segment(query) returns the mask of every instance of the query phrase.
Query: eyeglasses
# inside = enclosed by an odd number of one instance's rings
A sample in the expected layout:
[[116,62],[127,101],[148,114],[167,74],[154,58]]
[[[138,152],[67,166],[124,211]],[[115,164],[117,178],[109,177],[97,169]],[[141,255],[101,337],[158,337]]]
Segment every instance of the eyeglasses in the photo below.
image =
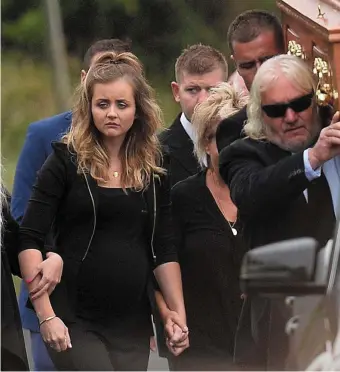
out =
[[269,105],[265,105],[261,106],[263,111],[265,112],[268,117],[275,118],[284,117],[288,108],[291,108],[296,114],[303,111],[310,107],[314,96],[314,91],[308,94],[295,99],[286,103],[281,103]]
[[276,55],[268,55],[270,56],[266,56],[258,58],[258,59],[246,62],[241,62],[238,64],[238,68],[240,69],[249,70],[255,68],[258,62],[261,65],[266,61],[274,57]]

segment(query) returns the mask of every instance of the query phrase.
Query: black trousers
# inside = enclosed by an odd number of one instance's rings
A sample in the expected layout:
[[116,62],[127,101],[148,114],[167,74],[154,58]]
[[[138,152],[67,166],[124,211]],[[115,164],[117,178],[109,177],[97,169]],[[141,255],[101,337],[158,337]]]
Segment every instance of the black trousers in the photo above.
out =
[[27,360],[23,360],[17,355],[16,355],[2,346],[1,349],[1,371],[29,371]]
[[202,352],[202,350],[196,350],[188,348],[183,353],[178,356],[169,355],[168,357],[169,367],[170,371],[237,371],[237,366],[233,363],[232,356],[226,351],[224,356],[222,355],[208,355]]
[[149,348],[150,330],[151,324],[150,319],[150,315],[134,315],[98,323],[78,318],[75,322],[66,324],[69,330],[72,346],[72,348],[59,353],[48,347],[49,353],[54,364],[58,370],[81,371],[110,371],[115,370],[128,371],[132,370],[137,371],[146,371],[148,366],[149,356]]

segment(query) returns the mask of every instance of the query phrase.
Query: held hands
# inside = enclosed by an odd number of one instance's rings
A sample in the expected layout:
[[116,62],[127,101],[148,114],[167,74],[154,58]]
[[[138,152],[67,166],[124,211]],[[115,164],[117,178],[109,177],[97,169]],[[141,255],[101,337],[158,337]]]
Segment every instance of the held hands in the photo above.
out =
[[319,136],[318,140],[313,148],[309,149],[308,153],[309,161],[311,165],[314,170],[318,168],[322,165],[327,161],[331,159],[340,154],[340,112],[338,111],[334,115],[330,125],[322,129]]
[[190,346],[189,342],[189,338],[188,336],[189,332],[188,328],[185,323],[180,317],[177,312],[171,311],[169,310],[164,320],[164,325],[166,336],[166,344],[169,350],[173,355],[178,356],[186,349]]
[[46,344],[53,349],[58,352],[64,351],[68,348],[72,348],[72,346],[69,334],[68,329],[60,318],[54,316],[54,318],[43,322],[40,327],[40,332],[43,339]]
[[45,260],[37,266],[33,275],[30,279],[25,281],[28,283],[32,282],[36,277],[37,275],[41,274],[42,276],[40,281],[36,287],[30,292],[30,296],[32,301],[40,297],[43,293],[48,292],[49,296],[52,293],[58,283],[60,283],[61,278],[63,269],[63,261],[61,257],[57,254],[53,252],[47,252],[47,259]]

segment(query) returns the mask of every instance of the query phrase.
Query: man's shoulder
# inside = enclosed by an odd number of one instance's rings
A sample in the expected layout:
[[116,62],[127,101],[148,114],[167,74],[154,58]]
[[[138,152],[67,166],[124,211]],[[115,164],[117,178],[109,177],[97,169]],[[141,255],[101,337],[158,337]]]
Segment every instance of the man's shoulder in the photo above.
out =
[[229,117],[233,120],[240,123],[240,124],[244,125],[244,122],[248,119],[247,112],[247,106],[244,106],[244,107]]
[[244,107],[235,113],[226,118],[221,121],[220,126],[225,126],[230,122],[234,122],[239,124],[241,128],[242,127],[243,127],[248,117],[247,116],[247,106],[244,106]]
[[222,120],[219,125],[217,129],[216,137],[218,150],[220,151],[234,141],[244,136],[243,131],[244,125],[247,119],[247,115],[246,106],[234,114]]
[[223,150],[220,155],[220,162],[230,161],[232,159],[236,160],[247,159],[256,161],[256,160],[268,165],[273,164],[286,157],[290,154],[290,153],[280,148],[276,145],[266,140],[256,139],[252,139],[248,137],[237,140],[225,148]]
[[159,139],[162,144],[167,144],[170,138],[174,135],[177,130],[179,125],[181,125],[180,122],[180,115],[178,115],[174,121],[173,121],[169,127],[164,129],[159,135]]
[[231,144],[230,145],[226,150],[225,148],[226,152],[229,148],[231,152],[238,152],[246,154],[247,153],[263,153],[270,152],[272,147],[275,146],[266,140],[254,139],[247,137],[236,140]]
[[167,141],[170,135],[170,129],[168,128],[164,128],[158,135],[159,141],[160,141],[162,145],[166,144]]
[[69,111],[50,117],[39,120],[30,124],[28,130],[32,133],[38,133],[41,135],[57,132],[59,133],[64,131],[68,128],[71,123],[72,117],[72,113]]

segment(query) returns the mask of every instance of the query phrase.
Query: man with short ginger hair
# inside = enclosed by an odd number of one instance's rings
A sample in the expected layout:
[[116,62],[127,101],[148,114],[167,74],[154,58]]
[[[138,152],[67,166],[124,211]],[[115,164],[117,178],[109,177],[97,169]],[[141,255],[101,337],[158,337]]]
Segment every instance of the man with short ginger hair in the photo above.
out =
[[228,66],[225,58],[222,53],[210,46],[199,44],[195,44],[184,50],[177,60],[175,66],[176,81],[170,83],[175,101],[180,104],[182,111],[177,117],[169,129],[160,134],[160,140],[169,157],[170,164],[169,169],[172,185],[196,173],[199,169],[198,163],[193,153],[193,131],[191,122],[191,118],[196,105],[204,100],[208,97],[210,89],[220,83],[227,80],[228,72]]

